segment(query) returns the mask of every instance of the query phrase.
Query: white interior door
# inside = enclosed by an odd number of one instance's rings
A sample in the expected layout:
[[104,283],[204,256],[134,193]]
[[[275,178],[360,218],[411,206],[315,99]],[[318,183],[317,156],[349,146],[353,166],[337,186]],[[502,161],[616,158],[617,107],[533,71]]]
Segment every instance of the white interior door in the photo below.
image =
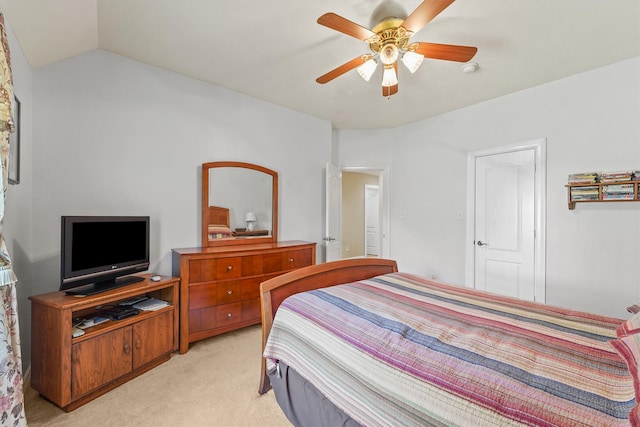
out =
[[379,212],[380,208],[379,201],[379,190],[378,186],[370,185],[365,185],[365,238],[365,256],[379,256]]
[[326,170],[326,228],[324,240],[325,244],[326,258],[327,262],[341,259],[342,255],[341,228],[341,215],[342,189],[341,170],[335,165],[327,163]]
[[535,300],[535,149],[517,151],[476,157],[475,172],[475,237],[474,241],[475,257],[475,288],[528,300]]

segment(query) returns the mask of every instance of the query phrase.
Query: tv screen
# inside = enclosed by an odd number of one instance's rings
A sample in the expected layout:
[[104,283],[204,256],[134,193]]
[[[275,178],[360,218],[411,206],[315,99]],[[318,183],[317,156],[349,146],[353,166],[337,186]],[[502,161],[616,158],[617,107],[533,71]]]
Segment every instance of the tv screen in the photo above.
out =
[[139,281],[144,278],[129,275],[147,270],[149,266],[149,230],[150,220],[148,216],[62,216],[61,221],[61,277],[60,290],[69,294],[84,295],[92,294]]

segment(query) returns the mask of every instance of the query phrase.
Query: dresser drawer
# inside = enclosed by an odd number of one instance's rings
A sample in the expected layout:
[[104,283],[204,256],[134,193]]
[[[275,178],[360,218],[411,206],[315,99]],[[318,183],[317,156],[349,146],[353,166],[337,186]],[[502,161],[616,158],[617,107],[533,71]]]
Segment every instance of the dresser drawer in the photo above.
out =
[[261,320],[261,307],[259,298],[253,298],[255,299],[247,300],[242,302],[242,322],[251,321],[256,321],[258,324]]
[[216,327],[223,327],[228,325],[232,325],[236,323],[240,323],[242,320],[241,311],[242,313],[242,303],[240,302],[235,303],[220,305],[216,307]]
[[210,259],[196,259],[189,262],[189,283],[210,282],[216,280],[221,280],[234,279],[240,277],[254,276],[262,273],[262,256],[254,255],[246,255],[248,256],[230,257],[225,257]]
[[254,276],[262,273],[262,265],[263,261],[262,259],[262,255],[248,255],[242,257],[242,277]]
[[195,283],[212,281],[216,279],[216,271],[217,259],[194,259],[189,261],[188,265],[189,271],[189,283]]
[[311,265],[313,257],[313,250],[309,248],[310,249],[306,249],[294,250],[285,252],[285,258],[283,262],[284,268],[286,270],[294,269],[303,267]]
[[242,277],[243,274],[242,269],[242,257],[230,257],[226,258],[221,258],[217,260],[216,271],[216,279],[221,280]]
[[260,301],[258,297],[253,299],[235,303],[220,305],[216,307],[216,328],[220,328],[242,322],[244,323],[252,321],[259,322],[261,317]]
[[289,270],[311,265],[314,254],[313,249],[309,248],[310,249],[303,249],[267,254],[263,255],[263,267],[262,272],[266,274]]
[[189,310],[188,314],[189,324],[189,333],[192,334],[213,329],[216,327],[216,307],[212,306],[193,310]]
[[194,284],[189,286],[189,310],[197,309],[205,307],[215,306],[218,302],[217,295],[217,288],[216,283],[210,283]]
[[225,304],[235,302],[242,300],[242,284],[246,281],[242,280],[233,280],[229,281],[219,282],[217,286],[217,300],[218,304]]
[[283,252],[276,252],[274,253],[267,253],[262,256],[262,273],[269,273],[278,272],[283,270]]

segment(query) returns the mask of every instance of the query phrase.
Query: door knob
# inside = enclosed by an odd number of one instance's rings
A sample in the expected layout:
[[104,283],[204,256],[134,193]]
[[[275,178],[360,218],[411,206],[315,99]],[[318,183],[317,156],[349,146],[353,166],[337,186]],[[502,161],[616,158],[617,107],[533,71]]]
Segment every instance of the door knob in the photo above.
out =
[[485,243],[479,240],[477,242],[478,247],[479,246],[487,246],[488,244],[489,243]]

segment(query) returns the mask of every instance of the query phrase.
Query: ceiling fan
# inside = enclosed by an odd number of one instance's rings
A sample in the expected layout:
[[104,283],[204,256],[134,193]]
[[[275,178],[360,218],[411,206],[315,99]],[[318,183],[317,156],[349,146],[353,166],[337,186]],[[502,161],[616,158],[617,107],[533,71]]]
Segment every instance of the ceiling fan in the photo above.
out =
[[379,60],[383,67],[382,88],[383,96],[390,96],[398,92],[397,61],[399,57],[412,74],[418,69],[425,57],[435,59],[463,62],[469,61],[477,51],[476,47],[421,42],[409,43],[409,38],[456,0],[424,0],[405,20],[395,17],[385,18],[371,30],[350,21],[334,13],[327,13],[321,16],[317,22],[322,25],[363,41],[369,44],[372,54],[364,54],[351,60],[316,79],[317,83],[324,84],[355,68],[365,80],[369,81],[377,66]]

